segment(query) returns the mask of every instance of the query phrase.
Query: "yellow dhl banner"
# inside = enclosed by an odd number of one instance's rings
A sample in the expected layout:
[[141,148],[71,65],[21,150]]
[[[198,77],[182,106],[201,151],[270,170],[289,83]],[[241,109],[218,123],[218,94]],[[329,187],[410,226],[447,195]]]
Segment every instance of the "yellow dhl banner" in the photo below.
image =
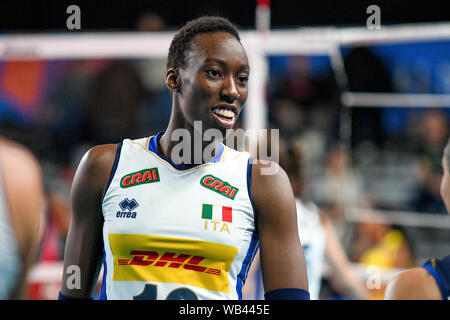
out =
[[114,264],[113,281],[148,281],[184,284],[230,294],[228,279],[228,272],[239,248],[221,244],[190,239],[145,235],[123,234],[109,234],[109,242],[114,258]]

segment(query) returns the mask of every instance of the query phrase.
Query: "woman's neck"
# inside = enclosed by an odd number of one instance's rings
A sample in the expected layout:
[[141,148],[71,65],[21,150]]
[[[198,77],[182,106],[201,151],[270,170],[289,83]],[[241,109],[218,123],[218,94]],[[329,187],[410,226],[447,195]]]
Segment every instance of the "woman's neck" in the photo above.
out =
[[158,153],[177,161],[186,164],[199,164],[206,163],[216,156],[219,149],[219,140],[208,141],[204,141],[203,136],[203,132],[191,125],[181,125],[175,126],[171,120],[166,130],[160,137],[159,141],[157,141]]

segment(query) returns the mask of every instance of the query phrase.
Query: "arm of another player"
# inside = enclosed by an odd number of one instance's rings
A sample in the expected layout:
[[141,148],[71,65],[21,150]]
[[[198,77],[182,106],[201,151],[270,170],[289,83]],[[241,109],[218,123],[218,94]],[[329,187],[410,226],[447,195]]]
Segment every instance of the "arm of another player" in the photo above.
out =
[[384,300],[443,300],[438,285],[432,275],[431,276],[425,268],[413,268],[402,272],[394,277],[388,284],[385,291]]
[[327,260],[331,266],[333,283],[337,283],[338,287],[342,286],[342,290],[347,292],[353,297],[366,300],[370,299],[370,293],[364,284],[364,280],[360,277],[358,275],[351,264],[343,247],[337,235],[331,220],[327,216],[325,212],[320,211],[320,216],[321,222],[326,233],[326,246],[325,251]]
[[251,192],[256,214],[256,221],[260,239],[260,257],[265,293],[278,289],[293,288],[308,291],[306,266],[297,228],[296,206],[291,185],[286,173],[277,163],[270,162],[271,174],[264,174],[263,169],[268,170],[268,165],[256,160],[252,168],[252,183]]
[[[103,219],[101,203],[114,161],[117,145],[99,145],[89,150],[82,159],[76,172],[72,186],[71,195],[72,216],[66,243],[64,259],[64,269],[61,288],[61,294],[68,298],[85,299],[91,298],[99,274],[103,252],[103,239],[102,235]],[[75,273],[79,269],[79,282],[77,283]]]
[[1,138],[1,155],[0,164],[2,165],[3,183],[8,202],[11,215],[11,220],[14,227],[16,237],[20,248],[22,260],[22,266],[16,266],[21,269],[21,274],[14,290],[9,297],[12,299],[23,299],[26,287],[26,278],[37,257],[39,244],[42,238],[44,226],[45,195],[42,178],[42,171],[39,162],[30,151],[23,146],[15,142]]

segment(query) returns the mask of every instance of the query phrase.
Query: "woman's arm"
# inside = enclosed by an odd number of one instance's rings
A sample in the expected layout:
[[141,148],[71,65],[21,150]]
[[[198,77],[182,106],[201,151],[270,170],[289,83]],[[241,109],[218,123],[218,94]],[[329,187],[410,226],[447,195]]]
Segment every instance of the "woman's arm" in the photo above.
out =
[[442,296],[438,285],[434,278],[430,275],[426,269],[422,268],[413,268],[402,272],[395,276],[388,284],[385,291],[384,298],[386,300],[442,300]]
[[44,223],[44,217],[46,204],[42,178],[42,170],[38,161],[32,153],[25,147],[15,142],[1,138],[0,141],[0,161],[4,190],[10,212],[11,221],[20,250],[22,261],[22,265],[17,267],[21,269],[20,277],[15,287],[9,298],[14,299],[23,299],[26,289],[26,280],[29,272],[36,261],[40,242],[42,238]]
[[284,170],[275,163],[271,162],[270,165],[276,168],[275,173],[265,176],[261,170],[265,166],[257,161],[253,164],[251,193],[256,213],[256,223],[260,238],[260,258],[265,292],[285,288],[295,288],[308,291],[307,275],[305,261],[297,229],[296,205],[291,185],[287,175]]
[[61,288],[61,293],[65,296],[71,298],[86,299],[91,298],[99,274],[103,252],[103,239],[102,235],[103,219],[101,203],[109,178],[114,161],[117,145],[101,145],[91,149],[85,154],[80,163],[74,178],[71,193],[72,216],[66,243],[64,259],[64,269]]
[[321,222],[326,234],[326,245],[325,252],[327,260],[331,264],[332,275],[330,280],[348,294],[358,299],[368,300],[371,298],[370,293],[365,284],[364,279],[360,278],[351,264],[343,247],[337,235],[331,220],[326,215],[324,212],[320,211]]

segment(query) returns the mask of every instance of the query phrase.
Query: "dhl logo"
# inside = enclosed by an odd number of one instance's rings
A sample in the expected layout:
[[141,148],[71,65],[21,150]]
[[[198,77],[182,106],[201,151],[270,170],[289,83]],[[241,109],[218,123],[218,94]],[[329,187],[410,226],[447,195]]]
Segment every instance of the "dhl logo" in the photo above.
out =
[[237,247],[201,240],[151,235],[141,234],[116,234],[108,234],[110,248],[113,256],[113,281],[147,281],[184,284],[225,293],[230,293],[228,273],[238,251]]
[[151,168],[142,170],[136,172],[130,173],[122,177],[120,183],[121,188],[126,188],[138,185],[155,182],[159,182],[160,180],[158,170],[155,166],[155,168]]
[[227,182],[223,181],[220,179],[212,175],[206,175],[202,177],[200,181],[201,185],[208,189],[216,192],[221,195],[233,200],[237,194],[239,190],[238,188],[232,186]]
[[219,276],[221,271],[218,269],[199,265],[206,257],[194,256],[187,254],[179,254],[176,258],[176,253],[166,252],[161,256],[156,251],[136,250],[132,250],[130,253],[131,256],[135,256],[131,259],[118,259],[118,264],[123,265],[152,266],[157,267],[180,268],[187,270],[199,272]]

